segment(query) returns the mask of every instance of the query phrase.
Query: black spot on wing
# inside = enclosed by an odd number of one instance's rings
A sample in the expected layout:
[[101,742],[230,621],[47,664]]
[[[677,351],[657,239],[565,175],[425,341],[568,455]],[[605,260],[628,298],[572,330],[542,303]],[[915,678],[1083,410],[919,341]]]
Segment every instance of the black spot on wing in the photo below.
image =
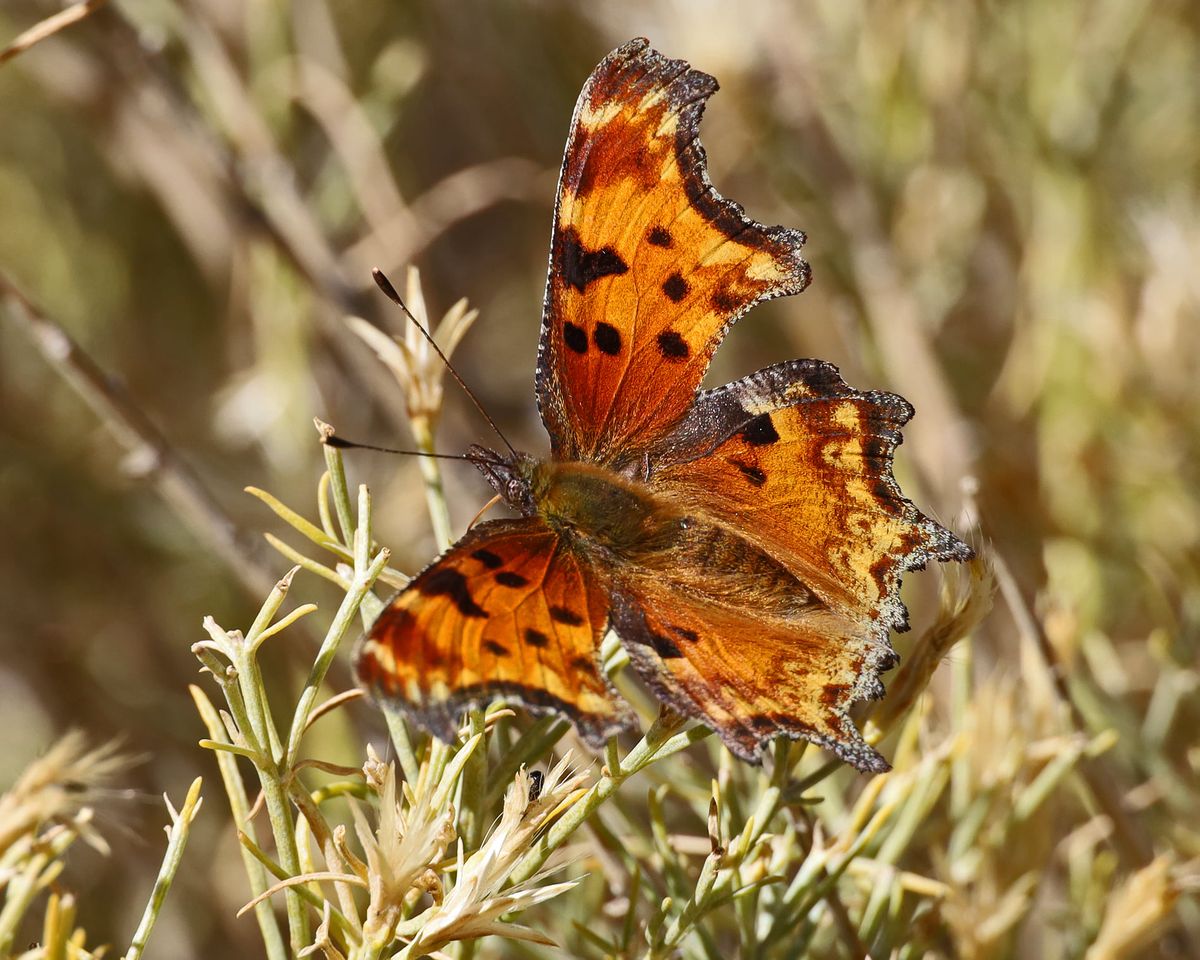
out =
[[897,498],[890,482],[880,477],[877,477],[870,481],[869,489],[874,498],[879,501],[886,502],[894,502]]
[[662,285],[662,290],[671,301],[675,303],[681,302],[687,295],[689,291],[689,285],[683,278],[680,273],[674,272]]
[[604,277],[625,274],[629,267],[610,246],[596,251],[589,251],[584,248],[575,229],[570,227],[560,233],[557,264],[559,274],[566,284],[582,292],[592,283]]
[[656,653],[663,659],[675,659],[682,658],[683,654],[679,647],[670,639],[660,634],[651,633],[650,638],[651,644]]
[[765,413],[752,418],[737,434],[752,445],[757,446],[769,445],[778,441],[780,437],[773,423],[769,414]]
[[730,458],[728,462],[737,468],[746,479],[755,486],[762,486],[766,480],[766,475],[764,471],[755,465],[749,464],[737,459]]
[[843,684],[824,684],[819,697],[821,704],[831,711],[835,711],[850,698],[850,686]]
[[495,581],[505,587],[516,588],[524,586],[528,584],[528,579],[522,575],[511,571],[501,571],[495,574]]
[[569,665],[570,669],[576,672],[587,674],[592,674],[596,672],[596,665],[594,660],[590,657],[579,655],[571,659]]
[[698,633],[692,629],[672,624],[669,627],[673,633],[685,640],[693,643],[698,642],[700,638]]
[[586,353],[588,346],[588,338],[585,330],[581,327],[569,321],[565,321],[563,328],[563,333],[564,341],[569,349],[577,353],[582,354]]
[[529,646],[540,649],[548,646],[550,642],[550,638],[544,633],[532,628],[527,628],[524,632],[524,642]]
[[780,729],[775,719],[767,715],[753,715],[747,718],[752,729],[761,736],[766,736],[775,733]]
[[675,331],[664,331],[658,335],[657,341],[659,349],[664,358],[671,360],[684,360],[689,356],[690,352],[689,346],[682,336]]
[[470,593],[466,577],[458,571],[450,567],[441,567],[417,582],[416,587],[423,596],[448,596],[463,616],[477,618],[487,618],[487,612],[474,601]]
[[584,622],[582,616],[566,607],[557,605],[552,605],[549,609],[549,613],[552,620],[556,622],[571,626],[579,626]]
[[666,229],[660,226],[655,226],[650,229],[647,236],[647,241],[652,245],[664,248],[671,248],[673,240],[671,233]]
[[482,645],[485,650],[497,657],[506,657],[512,655],[507,647],[498,641],[489,639],[484,641]]
[[718,314],[730,316],[736,313],[742,307],[742,300],[735,295],[723,290],[717,290],[712,294],[711,301],[712,305]]
[[490,569],[495,569],[501,566],[503,562],[502,558],[493,552],[484,548],[481,548],[476,550],[471,554],[472,558],[478,560],[486,567]]
[[593,335],[593,340],[597,348],[607,355],[614,356],[620,352],[621,346],[621,338],[617,328],[605,322],[601,322],[596,325]]

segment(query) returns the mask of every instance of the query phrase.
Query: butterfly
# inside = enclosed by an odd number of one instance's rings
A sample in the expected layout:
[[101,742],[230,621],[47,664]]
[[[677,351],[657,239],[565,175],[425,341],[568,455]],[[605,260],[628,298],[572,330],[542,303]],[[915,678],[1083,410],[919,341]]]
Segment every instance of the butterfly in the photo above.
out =
[[851,722],[852,703],[884,694],[879,675],[897,662],[888,631],[906,628],[906,611],[898,596],[901,574],[933,560],[967,559],[970,548],[903,498],[891,471],[892,455],[914,410],[897,395],[852,390],[830,363],[807,359],[782,362],[717,389],[699,389],[711,358],[729,326],[759,302],[802,291],[811,280],[800,231],[756,223],[710,184],[697,131],[706,100],[718,87],[714,78],[660,54],[639,38],[609,53],[587,80],[574,111],[559,184],[535,378],[537,404],[552,446],[548,459],[470,448],[480,470],[517,516],[478,524],[405,587],[383,611],[355,653],[356,676],[367,691],[445,741],[455,738],[463,711],[502,696],[537,713],[561,712],[593,747],[638,722],[602,669],[598,651],[607,629],[614,630],[639,677],[662,703],[711,727],[734,754],[753,763],[774,737],[806,738],[866,772],[889,768]]

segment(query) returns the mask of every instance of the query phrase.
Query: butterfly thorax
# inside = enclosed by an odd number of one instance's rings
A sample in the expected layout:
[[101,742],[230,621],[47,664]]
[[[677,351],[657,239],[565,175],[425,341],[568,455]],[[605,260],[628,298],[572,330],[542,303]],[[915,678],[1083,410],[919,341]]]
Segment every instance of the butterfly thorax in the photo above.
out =
[[510,506],[528,516],[537,516],[579,554],[603,553],[606,567],[613,568],[619,581],[624,571],[650,572],[675,581],[713,601],[789,618],[816,602],[811,590],[779,562],[736,532],[684,504],[660,495],[651,485],[598,464],[537,459],[523,454],[506,460],[489,451],[491,459],[479,468]]
[[471,447],[472,455],[479,457],[478,467],[491,485],[512,508],[527,516],[538,516],[546,525],[569,541],[583,540],[628,559],[669,547],[688,523],[684,513],[659,501],[649,487],[602,466],[589,463],[540,460],[522,453],[506,458],[480,447]]
[[687,513],[659,499],[650,487],[604,467],[588,463],[551,461],[541,461],[534,470],[532,490],[539,514],[549,527],[569,538],[580,538],[622,559],[645,562],[648,557],[673,548],[688,525]]

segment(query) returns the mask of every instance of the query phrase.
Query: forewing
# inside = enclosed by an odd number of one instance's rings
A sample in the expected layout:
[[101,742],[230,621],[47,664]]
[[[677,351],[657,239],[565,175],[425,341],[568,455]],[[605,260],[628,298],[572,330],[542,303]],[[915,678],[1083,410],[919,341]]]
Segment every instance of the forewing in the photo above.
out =
[[605,57],[584,86],[571,121],[557,201],[537,372],[538,403],[557,459],[590,461],[619,466],[632,461],[675,426],[690,407],[713,353],[729,325],[759,301],[802,290],[810,272],[799,252],[805,237],[798,231],[762,225],[746,218],[740,206],[719,196],[709,182],[697,133],[705,100],[718,88],[714,79],[679,60],[669,60],[636,39]]
[[697,508],[749,537],[787,567],[827,605],[861,625],[861,633],[886,640],[889,628],[905,629],[907,613],[899,598],[900,575],[931,560],[968,559],[972,551],[950,532],[927,517],[903,496],[892,474],[892,456],[913,408],[900,397],[885,393],[853,391],[830,363],[799,359],[771,367],[703,395],[675,434],[651,454],[654,487],[668,498]]
[[481,523],[417,577],[384,610],[357,651],[354,663],[359,682],[377,699],[401,708],[419,725],[447,742],[454,739],[463,711],[502,695],[538,713],[561,712],[570,718],[586,741],[597,747],[617,731],[634,725],[632,716],[602,672],[597,652],[607,623],[607,596],[590,572],[540,520],[527,518]]

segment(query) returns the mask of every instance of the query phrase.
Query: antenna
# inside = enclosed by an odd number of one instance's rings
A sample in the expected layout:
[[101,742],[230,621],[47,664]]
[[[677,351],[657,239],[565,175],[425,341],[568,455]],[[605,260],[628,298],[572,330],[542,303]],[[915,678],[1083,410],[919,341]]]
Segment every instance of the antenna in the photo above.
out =
[[333,427],[318,418],[314,418],[323,444],[340,449],[361,449],[399,455],[423,456],[431,458],[468,461],[475,464],[484,463],[494,464],[498,461],[469,454],[448,454],[417,450],[404,450],[356,442],[336,436]]
[[463,390],[513,456],[517,457],[518,453],[480,402],[458,373],[425,327],[411,312],[382,270],[373,267],[372,275],[377,285],[386,296],[400,307],[429,343]]
[[328,446],[340,449],[360,449],[399,455],[407,455],[441,459],[462,460],[474,463],[492,463],[492,460],[473,456],[466,454],[448,454],[417,450],[405,450],[360,443],[335,436],[323,439],[323,443]]

